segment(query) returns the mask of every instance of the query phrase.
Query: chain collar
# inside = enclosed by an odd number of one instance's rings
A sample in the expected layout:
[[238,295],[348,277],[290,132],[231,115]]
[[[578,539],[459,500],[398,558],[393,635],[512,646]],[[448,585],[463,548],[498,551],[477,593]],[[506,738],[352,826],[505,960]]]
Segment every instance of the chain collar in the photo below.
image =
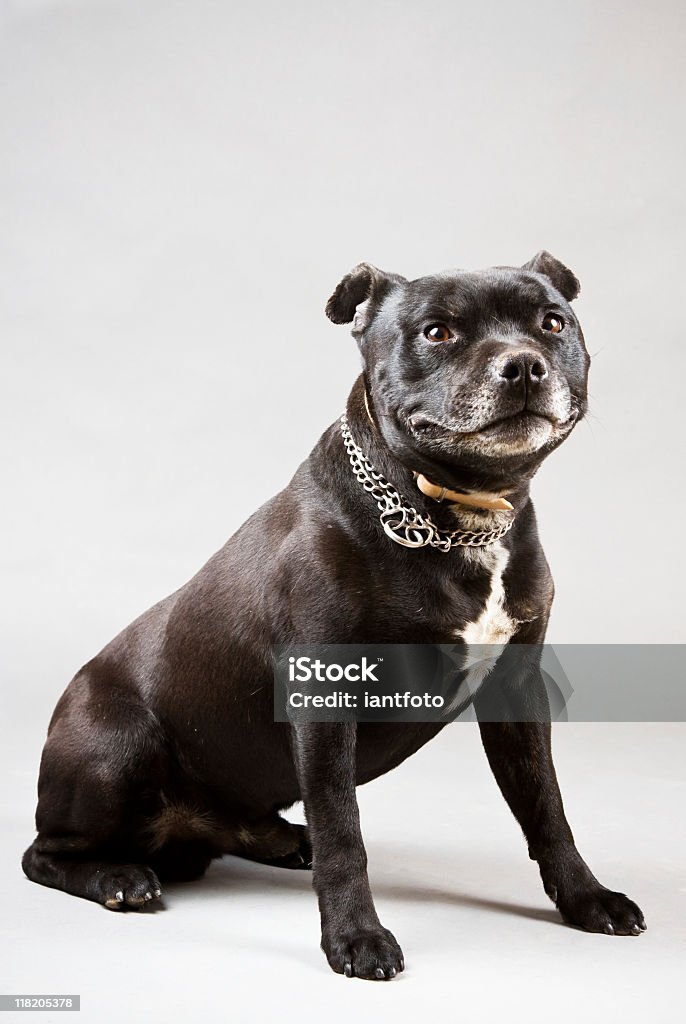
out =
[[346,414],[340,417],[340,430],[354,475],[363,488],[375,499],[380,513],[380,521],[385,533],[396,543],[409,548],[420,548],[430,546],[447,553],[454,547],[482,547],[495,542],[505,535],[513,526],[513,517],[497,528],[487,531],[456,530],[448,532],[439,529],[428,515],[422,515],[413,507],[409,506],[400,494],[372,465],[352,437]]

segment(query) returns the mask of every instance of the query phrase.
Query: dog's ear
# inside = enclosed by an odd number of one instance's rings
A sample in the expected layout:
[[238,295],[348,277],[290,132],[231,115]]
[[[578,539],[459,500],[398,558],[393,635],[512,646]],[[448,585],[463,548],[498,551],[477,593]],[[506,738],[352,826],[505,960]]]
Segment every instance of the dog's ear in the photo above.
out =
[[354,267],[340,282],[326,304],[325,311],[330,320],[336,324],[353,323],[353,333],[362,332],[371,320],[372,307],[386,294],[393,282],[402,282],[404,278],[383,272],[371,264],[363,262]]
[[580,283],[572,271],[546,251],[542,250],[538,253],[521,268],[525,270],[530,270],[544,275],[548,278],[567,301],[572,301],[577,297],[580,291]]

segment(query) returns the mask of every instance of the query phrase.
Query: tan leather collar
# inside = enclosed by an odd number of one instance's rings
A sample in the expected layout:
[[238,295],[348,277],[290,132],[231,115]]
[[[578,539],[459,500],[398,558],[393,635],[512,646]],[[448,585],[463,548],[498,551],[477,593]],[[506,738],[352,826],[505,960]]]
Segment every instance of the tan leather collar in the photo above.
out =
[[[424,495],[438,502],[456,503],[472,508],[487,510],[513,511],[513,506],[503,495],[487,492],[471,492],[465,493],[454,491],[431,482],[424,474],[414,473],[417,487]],[[363,390],[365,407],[369,419],[374,427],[374,422],[370,410],[366,386]]]
[[423,494],[439,502],[446,501],[452,503],[456,503],[476,509],[512,511],[513,506],[504,496],[488,492],[457,492],[430,482],[424,474],[415,474],[417,487]]

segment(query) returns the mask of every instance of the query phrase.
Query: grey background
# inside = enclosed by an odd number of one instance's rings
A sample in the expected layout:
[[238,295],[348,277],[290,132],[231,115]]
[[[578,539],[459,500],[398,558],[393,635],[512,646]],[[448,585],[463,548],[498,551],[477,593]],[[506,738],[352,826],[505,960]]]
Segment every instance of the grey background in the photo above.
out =
[[[340,277],[361,258],[412,277],[446,267],[523,262],[543,246],[567,263],[583,281],[578,309],[592,354],[591,415],[537,477],[533,491],[557,590],[550,641],[673,643],[684,639],[682,505],[684,6],[678,2],[359,2],[242,3],[138,0],[5,0],[0,3],[0,168],[3,468],[2,698],[5,726],[3,881],[6,991],[88,991],[84,1019],[129,1020],[133,1003],[151,1019],[175,1019],[197,983],[208,1020],[276,1013],[295,1019],[441,1010],[454,997],[475,1021],[534,1000],[533,1019],[547,1017],[547,983],[567,1013],[594,1021],[618,1006],[668,1020],[678,945],[683,939],[683,827],[670,808],[685,805],[681,728],[566,726],[557,738],[564,788],[590,857],[644,903],[651,930],[637,942],[588,936],[558,927],[480,756],[472,727],[447,732],[402,769],[359,793],[383,915],[405,946],[412,968],[398,985],[375,988],[330,977],[317,947],[316,911],[306,880],[227,860],[162,915],[121,918],[22,881],[16,858],[30,836],[36,767],[49,713],[71,674],[134,616],[188,578],[256,506],[282,485],[340,409],[359,364],[352,338],[325,320],[322,306]],[[434,805],[455,785],[455,807],[437,820]]]

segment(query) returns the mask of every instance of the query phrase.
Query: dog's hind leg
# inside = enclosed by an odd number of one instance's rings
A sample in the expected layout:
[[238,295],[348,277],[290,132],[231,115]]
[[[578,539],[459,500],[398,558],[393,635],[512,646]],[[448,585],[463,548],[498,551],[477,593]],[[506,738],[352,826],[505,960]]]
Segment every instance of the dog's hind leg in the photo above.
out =
[[39,797],[36,818],[38,836],[23,856],[22,867],[29,880],[102,904],[111,909],[139,908],[161,897],[161,888],[157,875],[146,860],[144,850],[139,841],[140,825],[144,818],[144,808],[158,790],[162,755],[156,721],[143,705],[134,703],[113,686],[107,700],[93,701],[88,679],[83,677],[72,684],[57,707],[42,757],[38,788]]
[[149,864],[162,882],[181,882],[197,880],[203,876],[213,859],[220,856],[220,852],[209,843],[201,839],[176,839],[172,838],[159,849],[149,856]]
[[230,822],[224,821],[217,815],[187,812],[185,823],[181,817],[181,808],[163,809],[147,830],[152,837],[172,811],[179,817],[180,834],[169,834],[159,846],[153,842],[147,861],[162,881],[178,882],[195,880],[203,876],[213,859],[228,854],[273,866],[295,869],[310,869],[312,856],[305,826],[288,823],[276,813],[256,820],[241,817]]
[[264,864],[293,869],[310,869],[312,865],[312,853],[306,827],[288,822],[276,813],[258,820],[243,823],[231,831],[231,840],[227,845],[226,852]]
[[40,884],[61,890],[74,895],[101,903],[109,909],[139,909],[151,901],[157,900],[161,895],[160,883],[154,871],[148,865],[119,863],[112,860],[91,860],[59,853],[50,853],[41,848],[40,840],[36,840],[26,852],[22,860],[22,867],[28,878]]

